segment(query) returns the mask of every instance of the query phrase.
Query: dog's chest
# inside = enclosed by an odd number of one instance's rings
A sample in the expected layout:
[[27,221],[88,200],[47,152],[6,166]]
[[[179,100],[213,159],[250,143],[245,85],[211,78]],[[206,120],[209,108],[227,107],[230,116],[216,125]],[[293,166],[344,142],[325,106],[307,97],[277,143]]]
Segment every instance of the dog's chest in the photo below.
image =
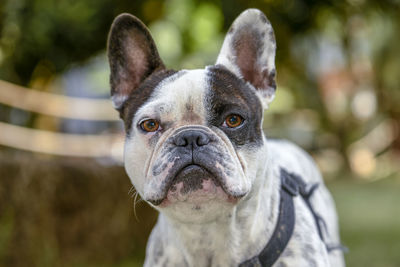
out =
[[214,224],[207,227],[200,225],[196,225],[180,227],[179,232],[174,231],[170,228],[167,229],[167,223],[161,214],[158,224],[154,230],[150,240],[148,248],[151,252],[151,257],[146,258],[145,266],[191,266],[196,267],[207,266],[212,267],[221,266],[236,266],[232,252],[234,249],[235,240],[232,240],[229,232],[226,227]]

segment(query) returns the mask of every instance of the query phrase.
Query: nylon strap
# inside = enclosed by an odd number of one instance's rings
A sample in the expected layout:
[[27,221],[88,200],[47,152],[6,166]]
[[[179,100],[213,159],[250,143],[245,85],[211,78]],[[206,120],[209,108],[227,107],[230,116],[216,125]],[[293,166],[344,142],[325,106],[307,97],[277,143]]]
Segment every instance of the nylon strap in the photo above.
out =
[[286,247],[293,233],[295,222],[295,214],[293,197],[300,195],[303,199],[314,218],[318,233],[322,241],[324,242],[328,252],[338,249],[346,252],[347,248],[341,245],[331,245],[326,243],[324,233],[327,233],[327,228],[324,220],[314,209],[311,203],[310,198],[317,188],[319,184],[314,184],[309,187],[300,176],[290,173],[281,167],[280,172],[281,184],[279,213],[277,223],[271,238],[260,254],[239,264],[239,267],[271,267],[281,255]]
[[268,267],[273,265],[280,256],[287,245],[292,235],[295,222],[295,215],[293,197],[299,195],[299,185],[295,180],[291,179],[289,173],[282,169],[281,170],[281,181],[280,200],[279,215],[277,223],[271,238],[260,254],[252,258],[241,263],[238,267]]

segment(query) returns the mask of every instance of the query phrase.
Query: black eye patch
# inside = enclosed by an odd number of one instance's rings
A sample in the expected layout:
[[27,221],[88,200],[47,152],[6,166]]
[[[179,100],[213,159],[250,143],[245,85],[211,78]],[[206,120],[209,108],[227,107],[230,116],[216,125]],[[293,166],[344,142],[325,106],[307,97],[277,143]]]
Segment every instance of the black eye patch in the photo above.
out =
[[[208,115],[207,123],[211,126],[220,127],[230,139],[235,146],[242,146],[248,144],[256,144],[263,141],[261,124],[263,108],[261,103],[255,93],[246,82],[237,77],[225,68],[221,66],[208,67],[207,79],[209,87],[206,96]],[[222,122],[231,114],[239,114],[245,121],[242,126],[237,128],[221,127]]]

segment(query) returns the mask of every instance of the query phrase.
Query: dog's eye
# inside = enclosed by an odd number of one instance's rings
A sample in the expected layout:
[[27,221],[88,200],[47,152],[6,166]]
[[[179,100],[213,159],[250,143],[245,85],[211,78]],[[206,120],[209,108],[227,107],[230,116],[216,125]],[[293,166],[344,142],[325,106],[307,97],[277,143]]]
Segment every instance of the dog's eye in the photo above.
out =
[[235,128],[241,126],[244,120],[240,115],[234,114],[232,114],[227,116],[223,124],[223,126],[231,128]]
[[160,127],[159,122],[153,119],[149,119],[140,123],[140,125],[141,129],[147,132],[153,132],[157,131]]

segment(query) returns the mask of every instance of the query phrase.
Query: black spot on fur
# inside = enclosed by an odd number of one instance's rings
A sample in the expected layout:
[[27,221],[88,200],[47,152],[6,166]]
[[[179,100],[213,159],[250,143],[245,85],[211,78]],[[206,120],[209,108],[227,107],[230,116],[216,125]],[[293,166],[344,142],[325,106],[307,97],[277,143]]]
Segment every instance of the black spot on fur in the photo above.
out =
[[304,244],[306,245],[302,246],[302,250],[303,254],[307,255],[311,255],[310,256],[315,254],[316,252],[314,248],[314,247],[309,244]]
[[317,265],[314,259],[316,252],[315,248],[311,245],[309,244],[305,244],[301,247],[301,251],[304,258],[307,261],[308,265],[308,266],[312,267],[317,266]]
[[286,248],[283,253],[282,256],[287,257],[293,257],[294,255],[293,249],[292,251],[290,248]]
[[318,266],[315,260],[311,258],[309,259],[308,260],[308,266],[311,267],[317,267]]
[[268,82],[269,86],[275,90],[276,90],[276,79],[275,81],[276,72],[274,68],[273,70],[271,70],[268,74]]
[[[210,87],[206,97],[207,99],[209,113],[208,124],[212,126],[218,127],[225,132],[235,146],[240,146],[248,144],[259,144],[262,140],[262,133],[261,122],[263,110],[261,102],[254,92],[244,80],[238,78],[224,67],[219,65],[208,68],[208,76]],[[229,114],[238,114],[244,118],[243,124],[237,128],[230,128],[221,126],[225,119]]]
[[207,267],[211,267],[212,265],[212,261],[213,263],[212,258],[212,256],[208,256],[207,263]]
[[271,41],[276,44],[276,41],[274,32],[271,28],[271,32],[270,30],[269,35],[270,41]]
[[155,245],[154,250],[153,260],[156,265],[162,258],[164,254],[164,248],[162,244],[162,242],[154,242]]
[[194,109],[193,104],[191,101],[191,99],[189,99],[189,102],[185,104],[186,111],[191,112],[193,112]]
[[201,121],[202,120],[200,115],[194,112],[194,107],[195,103],[192,102],[194,101],[190,98],[186,104],[185,106],[186,110],[183,114],[182,119],[184,122],[189,123],[193,123],[197,122],[200,123]]
[[163,267],[167,267],[169,265],[169,261],[168,258],[166,258],[162,265]]
[[267,23],[270,24],[270,23],[266,16],[261,12],[259,13],[260,17],[260,18],[263,23]]

